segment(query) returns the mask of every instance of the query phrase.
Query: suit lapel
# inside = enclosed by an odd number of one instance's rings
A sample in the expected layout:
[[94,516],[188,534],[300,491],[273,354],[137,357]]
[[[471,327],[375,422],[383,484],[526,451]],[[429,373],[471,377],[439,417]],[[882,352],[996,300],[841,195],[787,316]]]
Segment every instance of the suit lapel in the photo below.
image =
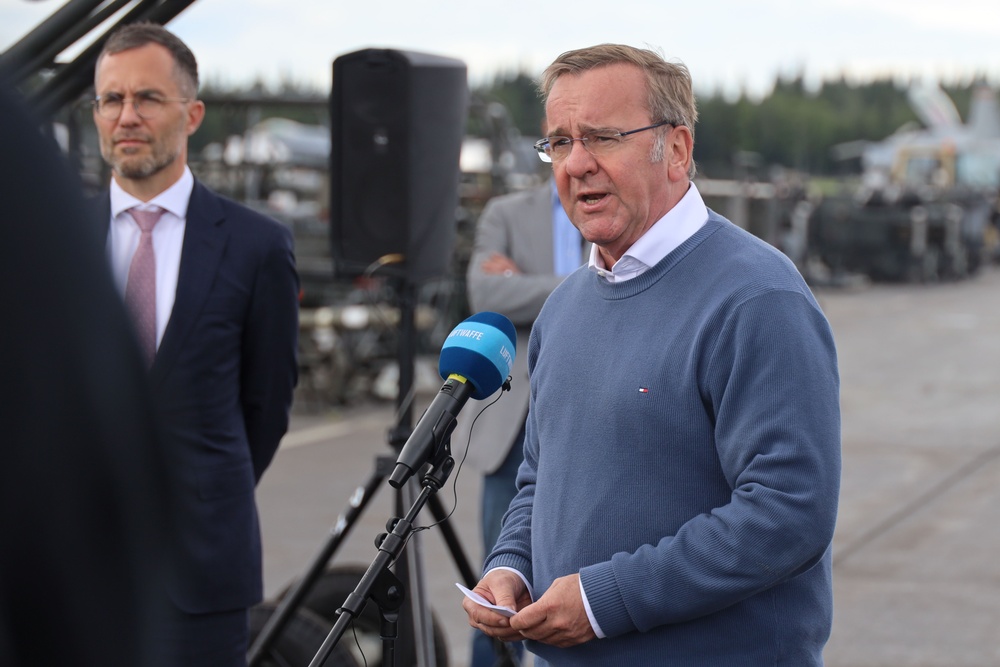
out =
[[213,284],[228,238],[223,209],[218,198],[196,180],[188,208],[174,305],[151,371],[151,379],[154,385],[163,377],[172,364],[199,314]]
[[95,221],[99,224],[98,229],[103,246],[106,249],[111,226],[111,212],[110,191],[105,189],[101,195],[91,199],[93,208],[91,209],[96,215]]

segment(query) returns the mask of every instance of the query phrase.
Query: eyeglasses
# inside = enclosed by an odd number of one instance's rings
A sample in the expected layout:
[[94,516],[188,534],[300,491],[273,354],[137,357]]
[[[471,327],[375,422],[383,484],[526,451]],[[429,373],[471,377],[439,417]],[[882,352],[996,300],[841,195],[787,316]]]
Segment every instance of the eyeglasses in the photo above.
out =
[[670,121],[662,121],[655,124],[640,128],[623,132],[607,130],[597,130],[585,133],[582,137],[576,138],[564,136],[552,136],[543,138],[533,145],[542,161],[548,163],[560,161],[568,157],[572,150],[573,142],[580,141],[588,152],[595,157],[600,157],[611,153],[622,144],[625,137],[641,132],[666,125],[677,126],[677,123]]
[[[144,120],[154,119],[161,113],[165,105],[169,103],[183,103],[191,100],[187,98],[168,98],[150,93],[139,93],[131,98],[132,107],[137,115]],[[106,120],[115,120],[119,118],[126,102],[129,98],[116,94],[109,94],[95,98],[92,102],[95,112]]]

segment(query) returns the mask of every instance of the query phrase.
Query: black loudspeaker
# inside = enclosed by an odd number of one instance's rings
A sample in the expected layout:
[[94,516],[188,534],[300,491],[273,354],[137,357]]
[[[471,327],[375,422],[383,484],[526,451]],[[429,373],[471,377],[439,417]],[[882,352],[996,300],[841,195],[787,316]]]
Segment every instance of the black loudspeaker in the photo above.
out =
[[468,111],[467,68],[462,61],[428,54],[384,49],[367,49],[339,56],[333,63],[331,106],[330,237],[335,276],[346,277],[378,272],[417,282],[446,274],[450,267],[457,223],[459,160]]

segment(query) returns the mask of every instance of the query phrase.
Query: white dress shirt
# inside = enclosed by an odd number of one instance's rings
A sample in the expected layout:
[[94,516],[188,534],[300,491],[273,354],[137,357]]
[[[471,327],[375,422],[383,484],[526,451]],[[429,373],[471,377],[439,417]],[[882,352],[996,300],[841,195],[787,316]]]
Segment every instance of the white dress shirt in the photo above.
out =
[[175,299],[186,220],[186,215],[194,182],[193,175],[186,165],[184,172],[178,181],[148,202],[142,202],[126,192],[112,179],[110,187],[111,218],[107,244],[107,250],[115,283],[123,296],[125,291],[132,257],[138,246],[140,235],[139,227],[126,211],[131,208],[150,209],[154,207],[162,208],[165,212],[154,227],[152,239],[156,263],[156,344],[158,349],[171,314]]
[[613,283],[620,282],[636,277],[656,264],[690,237],[708,221],[708,210],[693,181],[682,199],[629,248],[617,262],[608,270],[596,246],[592,246],[588,268]]

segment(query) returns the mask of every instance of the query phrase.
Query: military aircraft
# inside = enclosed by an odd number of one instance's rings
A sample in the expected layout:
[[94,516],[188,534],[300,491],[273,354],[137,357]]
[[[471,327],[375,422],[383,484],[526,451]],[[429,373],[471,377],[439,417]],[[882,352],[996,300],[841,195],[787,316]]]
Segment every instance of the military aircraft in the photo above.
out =
[[997,257],[1000,210],[1000,104],[994,91],[983,83],[974,89],[968,120],[963,122],[952,100],[937,86],[914,86],[908,93],[910,103],[924,127],[908,124],[880,142],[856,142],[839,148],[841,156],[860,155],[863,170],[859,187],[850,194],[825,197],[813,212],[809,225],[809,251],[835,271],[861,272],[877,279],[931,281],[946,278],[961,278],[973,275],[981,264]]
[[865,182],[868,187],[916,187],[927,185],[941,187],[1000,188],[1000,106],[995,91],[984,83],[974,89],[967,123],[963,122],[953,102],[938,85],[917,85],[907,91],[911,106],[925,127],[918,128],[909,123],[884,140],[867,144],[860,153]]

